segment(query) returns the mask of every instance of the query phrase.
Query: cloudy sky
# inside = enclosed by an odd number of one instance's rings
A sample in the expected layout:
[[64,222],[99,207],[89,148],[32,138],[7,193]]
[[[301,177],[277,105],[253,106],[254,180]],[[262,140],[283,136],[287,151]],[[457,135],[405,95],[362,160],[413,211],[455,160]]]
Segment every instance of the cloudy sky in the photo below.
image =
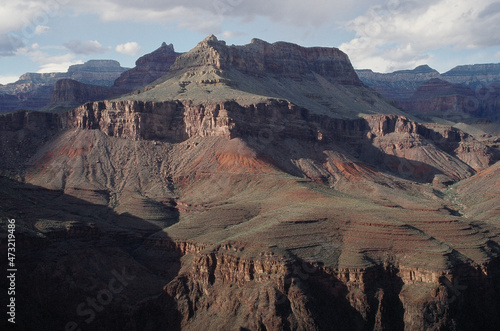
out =
[[117,59],[124,67],[133,67],[137,58],[158,48],[162,42],[173,43],[176,51],[183,52],[189,50],[211,33],[231,44],[247,44],[255,37],[271,42],[286,41],[308,46],[338,47],[348,54],[355,68],[369,68],[379,72],[389,72],[401,69],[411,69],[421,64],[428,64],[442,73],[459,64],[488,63],[500,63],[500,1],[488,0],[422,0],[416,1],[394,0],[384,1],[364,0],[178,0],[3,0],[0,6],[0,83],[13,82],[24,72],[45,72],[66,71],[69,65],[82,63],[90,59]]

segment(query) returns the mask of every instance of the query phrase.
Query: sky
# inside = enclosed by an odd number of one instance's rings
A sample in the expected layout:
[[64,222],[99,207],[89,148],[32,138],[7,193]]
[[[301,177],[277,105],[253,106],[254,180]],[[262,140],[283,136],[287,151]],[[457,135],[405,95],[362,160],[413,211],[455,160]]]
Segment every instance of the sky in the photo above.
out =
[[0,7],[0,85],[15,81],[25,72],[65,72],[70,65],[83,63],[91,59],[115,59],[124,67],[133,67],[137,58],[155,50],[164,42],[173,44],[177,52],[189,51],[208,35],[213,34],[228,44],[243,45],[256,38],[270,42],[285,41],[307,46],[336,47],[347,53],[355,69],[371,69],[377,72],[390,72],[403,69],[412,69],[424,63],[443,73],[458,65],[482,63],[500,63],[500,1],[488,0],[424,0],[416,1],[394,0],[385,1],[371,0],[288,0],[85,0],[2,0]]

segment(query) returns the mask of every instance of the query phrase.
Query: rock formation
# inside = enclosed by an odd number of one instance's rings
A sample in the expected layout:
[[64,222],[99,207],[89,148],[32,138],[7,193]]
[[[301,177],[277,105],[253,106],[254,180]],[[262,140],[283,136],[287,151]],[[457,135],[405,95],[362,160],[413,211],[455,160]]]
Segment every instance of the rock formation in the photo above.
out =
[[161,77],[168,73],[171,65],[175,62],[176,58],[182,53],[175,52],[172,44],[167,45],[164,41],[161,47],[154,51],[139,58],[136,62],[136,67],[133,68],[122,73],[114,82],[113,86],[132,91],[139,89]]
[[[470,135],[450,126],[419,122],[390,105],[359,81],[346,55],[335,49],[306,48],[286,43],[269,44],[258,40],[243,46],[228,46],[211,35],[189,52],[178,57],[165,76],[140,90],[118,99],[88,103],[62,114],[17,113],[0,116],[1,168],[0,198],[2,219],[16,217],[21,252],[19,269],[31,271],[23,274],[18,290],[27,303],[18,305],[24,328],[57,329],[159,330],[231,329],[270,330],[327,330],[334,326],[341,330],[495,329],[500,323],[496,313],[500,308],[500,233],[495,212],[489,213],[487,222],[475,216],[485,190],[495,180],[498,156],[492,149]],[[475,192],[476,200],[467,201],[467,192]]]

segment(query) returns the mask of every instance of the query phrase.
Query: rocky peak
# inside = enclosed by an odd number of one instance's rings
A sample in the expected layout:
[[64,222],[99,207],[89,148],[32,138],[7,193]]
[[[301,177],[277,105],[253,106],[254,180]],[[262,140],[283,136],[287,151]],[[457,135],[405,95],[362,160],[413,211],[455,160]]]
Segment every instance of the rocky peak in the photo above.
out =
[[215,35],[211,34],[208,36],[202,41],[198,44],[204,44],[215,43],[226,44],[225,41],[219,41],[217,37]]
[[180,54],[182,53],[175,52],[174,45],[163,42],[160,47],[154,51],[139,58],[136,62],[136,67],[125,72],[115,80],[114,87],[118,87],[123,89],[134,90],[139,89],[159,78],[165,75],[169,72],[170,68]]
[[176,53],[173,44],[166,44],[164,41],[161,46],[156,50],[139,58],[136,62],[136,66],[142,65],[146,65],[154,63],[163,62],[168,65],[169,63],[171,64],[180,53]]
[[258,39],[252,39],[251,43],[243,46],[227,46],[224,41],[219,41],[214,35],[210,35],[201,42],[191,51],[179,57],[170,70],[174,71],[197,67],[210,66],[223,70],[232,68],[246,74],[259,77],[267,75],[294,77],[301,80],[305,76],[312,76],[319,74],[331,82],[353,85],[362,85],[346,54],[336,48],[318,47],[309,48],[286,42],[269,43]]

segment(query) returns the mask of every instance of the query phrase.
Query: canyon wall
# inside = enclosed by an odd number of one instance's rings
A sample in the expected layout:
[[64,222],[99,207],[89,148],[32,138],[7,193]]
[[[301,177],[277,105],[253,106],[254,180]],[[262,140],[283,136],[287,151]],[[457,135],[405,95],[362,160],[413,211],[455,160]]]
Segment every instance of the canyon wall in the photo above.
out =
[[[66,128],[98,129],[110,136],[118,137],[134,140],[164,140],[172,142],[180,142],[194,136],[215,136],[229,138],[253,138],[261,141],[291,139],[314,142],[348,142],[352,145],[374,146],[386,153],[391,149],[397,148],[418,150],[419,146],[436,150],[433,146],[459,159],[472,168],[478,170],[486,168],[496,160],[492,152],[485,146],[479,143],[466,133],[452,127],[418,123],[401,116],[391,115],[374,115],[352,120],[337,119],[324,115],[317,115],[283,100],[271,100],[266,103],[243,106],[231,101],[201,105],[177,101],[155,102],[129,101],[108,101],[88,103],[72,111],[62,115],[62,125]],[[465,169],[465,173],[451,175],[456,179],[468,177],[471,173]],[[405,156],[424,162],[423,156],[414,154]],[[365,147],[365,159],[368,160],[375,155],[369,155]],[[402,141],[409,142],[399,147]]]
[[[484,265],[472,266],[462,265],[451,271],[436,271],[389,264],[368,268],[333,269],[295,259],[285,259],[265,253],[259,259],[248,259],[241,257],[237,245],[224,244],[210,251],[202,250],[192,251],[192,263],[181,270],[180,274],[165,287],[162,295],[137,307],[132,315],[131,325],[144,325],[147,321],[159,326],[188,330],[203,328],[227,330],[235,325],[252,330],[330,330],[334,325],[337,330],[399,330],[462,329],[477,328],[492,330],[499,321],[494,311],[500,307],[497,297],[499,291],[498,270],[498,261]],[[480,299],[475,294],[480,287],[486,295]]]

